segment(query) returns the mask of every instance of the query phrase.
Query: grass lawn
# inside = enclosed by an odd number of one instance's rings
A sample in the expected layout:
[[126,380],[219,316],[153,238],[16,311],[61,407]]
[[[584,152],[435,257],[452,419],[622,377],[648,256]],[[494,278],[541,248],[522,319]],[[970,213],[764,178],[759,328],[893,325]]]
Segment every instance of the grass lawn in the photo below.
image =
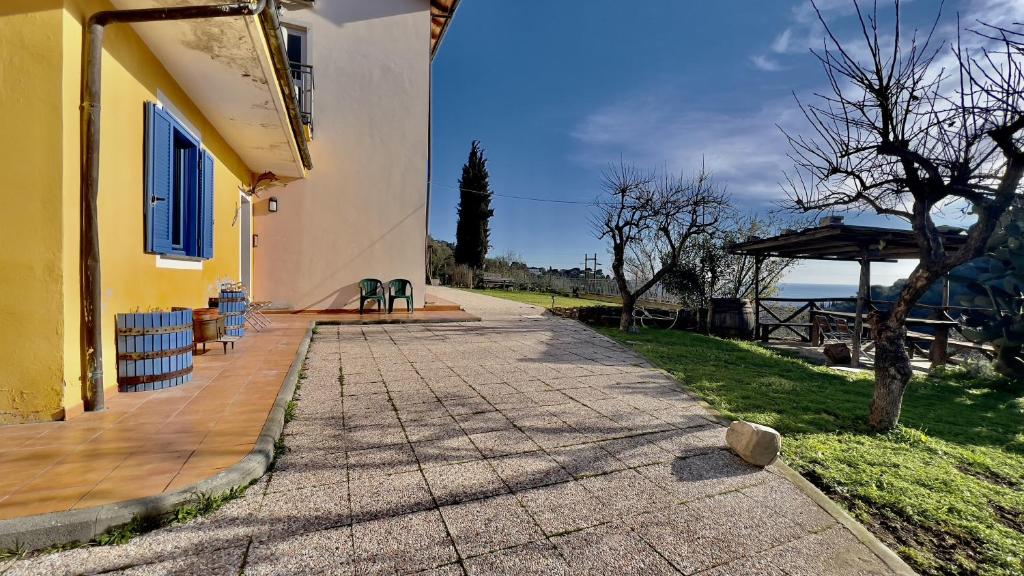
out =
[[[493,289],[464,289],[467,291],[505,299],[546,308],[552,308],[552,293]],[[608,305],[608,303],[603,301],[554,295],[555,299],[554,307],[572,308]]]
[[692,333],[649,330],[633,335],[606,328],[601,333],[628,344],[655,364],[667,370],[728,417],[771,425],[784,435],[783,458],[875,532],[917,570],[925,574],[1024,575],[1024,401],[1019,393],[989,389],[961,372],[913,380],[905,396],[900,429],[886,434],[873,434],[864,425],[873,387],[871,377],[850,375],[781,356],[748,343],[711,338]]

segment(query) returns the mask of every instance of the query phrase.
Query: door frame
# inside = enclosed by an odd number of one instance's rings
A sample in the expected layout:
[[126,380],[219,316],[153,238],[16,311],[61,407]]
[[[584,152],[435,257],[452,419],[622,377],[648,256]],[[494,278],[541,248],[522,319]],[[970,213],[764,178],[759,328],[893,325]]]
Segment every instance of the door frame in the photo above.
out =
[[239,280],[245,286],[250,298],[254,297],[252,284],[253,270],[253,220],[252,199],[244,191],[240,191],[239,218],[239,245],[240,249],[239,258]]

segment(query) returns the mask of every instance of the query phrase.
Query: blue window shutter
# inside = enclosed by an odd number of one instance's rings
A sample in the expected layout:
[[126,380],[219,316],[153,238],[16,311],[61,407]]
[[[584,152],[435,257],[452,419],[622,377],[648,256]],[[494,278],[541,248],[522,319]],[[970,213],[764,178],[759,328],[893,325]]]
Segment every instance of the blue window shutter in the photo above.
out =
[[166,111],[152,103],[146,103],[146,117],[145,194],[144,201],[146,220],[145,224],[146,251],[159,254],[172,252],[171,227],[171,207],[170,202],[173,183],[173,121]]
[[208,260],[213,257],[214,231],[214,160],[207,150],[203,150],[201,155],[200,182],[200,257]]

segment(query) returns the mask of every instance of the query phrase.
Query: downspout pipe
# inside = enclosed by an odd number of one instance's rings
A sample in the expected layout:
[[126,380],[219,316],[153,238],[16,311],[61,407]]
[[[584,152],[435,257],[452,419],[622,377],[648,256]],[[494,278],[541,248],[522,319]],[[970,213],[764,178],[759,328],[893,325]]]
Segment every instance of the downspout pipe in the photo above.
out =
[[259,15],[266,7],[268,0],[259,0],[215,5],[126,10],[101,11],[94,14],[87,21],[83,42],[81,101],[81,209],[80,284],[82,335],[84,362],[83,376],[88,382],[85,406],[87,411],[100,411],[106,408],[103,379],[103,345],[101,313],[102,292],[98,217],[99,173],[101,135],[102,58],[104,33],[107,26],[113,24],[170,21]]

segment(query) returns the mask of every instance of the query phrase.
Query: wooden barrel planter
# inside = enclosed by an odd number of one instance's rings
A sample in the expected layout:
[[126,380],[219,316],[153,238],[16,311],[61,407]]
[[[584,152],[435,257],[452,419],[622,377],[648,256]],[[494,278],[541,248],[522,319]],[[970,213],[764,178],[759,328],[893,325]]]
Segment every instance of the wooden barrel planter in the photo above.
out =
[[727,298],[712,298],[709,314],[709,331],[716,336],[749,340],[754,339],[754,311],[751,302],[745,299]]
[[246,309],[246,303],[245,292],[237,291],[222,290],[219,295],[218,302],[218,308],[221,315],[225,317],[225,323],[227,331],[227,335],[240,337],[245,335],[245,320],[244,316]]
[[169,312],[116,314],[116,334],[118,387],[120,392],[136,392],[156,390],[176,386],[191,381],[193,368],[193,325],[191,308]]

